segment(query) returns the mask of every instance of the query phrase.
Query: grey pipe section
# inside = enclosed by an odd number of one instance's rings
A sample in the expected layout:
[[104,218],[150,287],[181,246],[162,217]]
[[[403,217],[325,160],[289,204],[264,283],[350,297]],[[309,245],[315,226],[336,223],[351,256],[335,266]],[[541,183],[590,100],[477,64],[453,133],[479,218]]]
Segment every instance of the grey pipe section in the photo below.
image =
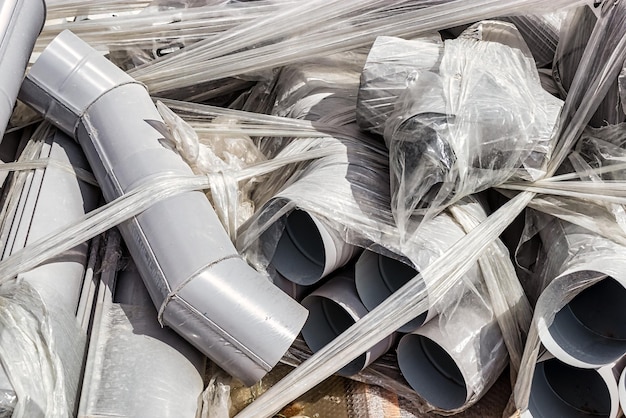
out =
[[540,359],[535,366],[531,389],[528,409],[521,416],[525,418],[551,418],[558,417],[577,418],[594,417],[615,418],[621,415],[617,383],[622,365],[621,363],[599,369],[584,369],[571,366],[551,357],[548,352],[547,358]]
[[314,216],[302,210],[297,209],[287,215],[285,221],[285,226],[280,237],[270,265],[283,277],[300,286],[311,286],[350,261],[357,251],[356,247],[345,242],[333,229],[326,226]]
[[[227,236],[207,198],[202,192],[184,193],[155,204],[142,214],[118,226],[163,321],[229,373],[250,385],[261,379],[280,359],[299,332],[306,319],[307,311],[262,277],[241,258]],[[137,187],[165,174],[192,175],[192,171],[177,154],[160,144],[161,135],[155,127],[164,125],[144,86],[136,82],[69,31],[65,31],[52,41],[31,69],[22,87],[20,98],[77,139],[83,148],[101,186],[106,200],[110,201]]]
[[[535,309],[538,320],[539,337],[544,346],[559,360],[575,367],[596,368],[612,363],[626,354],[626,313],[623,308],[626,304],[626,248],[580,227],[555,219],[540,235],[547,249],[545,281],[549,283],[539,298]],[[582,286],[587,281],[593,282],[592,286]]]
[[[302,330],[302,335],[309,348],[314,352],[318,351],[367,314],[367,310],[358,297],[354,281],[354,272],[352,268],[342,270],[336,274],[327,282],[302,300],[302,305],[309,309],[310,314]],[[363,370],[392,347],[395,338],[392,334],[339,370],[337,374],[345,376],[351,376]]]
[[[86,348],[86,335],[79,325],[76,314],[80,302],[89,251],[89,243],[85,242],[36,268],[18,275],[18,280],[23,280],[38,292],[49,314],[49,326],[56,345],[56,352],[64,365],[63,381],[69,416],[74,414],[83,367],[84,352]],[[76,220],[97,207],[101,196],[99,189],[77,178],[75,174],[61,166],[51,164],[44,170],[35,170],[21,190],[12,189],[12,198],[20,198],[15,213],[9,215],[6,226],[8,230],[7,241],[3,249],[2,260],[10,257],[13,253]],[[48,158],[52,161],[73,167],[89,170],[89,166],[81,149],[70,137],[53,128],[38,140],[42,142],[38,158]],[[51,399],[42,399],[32,393],[18,393],[29,405],[26,409],[26,416],[35,418],[38,412],[46,411],[46,405]],[[0,375],[8,372],[12,379],[35,381],[44,377],[32,376],[16,376],[8,370],[0,369]],[[13,389],[3,385],[1,390],[8,391]],[[6,381],[6,376],[1,376],[0,381]],[[30,387],[21,383],[18,387]]]
[[20,86],[22,82],[26,68],[36,40],[43,27],[46,14],[46,8],[44,0],[1,0],[0,5],[0,141],[3,136],[13,110]]
[[482,397],[498,378],[508,363],[508,353],[499,326],[490,306],[485,306],[486,290],[477,285],[479,294],[469,292],[459,300],[457,306],[451,308],[434,320],[427,323],[411,334],[404,335],[398,344],[397,353],[398,364],[403,376],[416,393],[436,408],[445,411],[454,411],[466,408]]
[[626,410],[626,369],[624,369],[621,374],[618,384],[618,390],[620,402],[620,404],[622,411]]
[[170,418],[196,418],[198,400],[202,392],[205,361],[202,354],[170,329],[161,327],[156,318],[156,312],[149,295],[135,267],[131,262],[117,277],[113,302],[105,304],[105,312],[96,330],[97,337],[91,340],[97,346],[91,361],[94,365],[83,397],[79,417],[98,417],[102,416]]
[[[368,309],[372,310],[419,273],[423,269],[433,262],[451,246],[465,235],[463,229],[447,213],[443,213],[433,219],[423,223],[420,227],[419,233],[412,237],[409,245],[418,250],[413,252],[415,258],[412,262],[399,260],[404,257],[393,258],[366,250],[361,255],[355,264],[355,275],[357,291],[363,303]],[[466,285],[461,281],[443,299],[436,303],[431,303],[428,311],[410,321],[398,329],[399,332],[408,333],[414,331],[427,322],[434,318],[449,305],[454,304],[456,299],[462,297],[466,290]],[[483,279],[477,264],[466,275],[464,279],[471,283],[475,283]],[[427,290],[437,284],[428,282],[429,278],[420,276],[423,285]]]

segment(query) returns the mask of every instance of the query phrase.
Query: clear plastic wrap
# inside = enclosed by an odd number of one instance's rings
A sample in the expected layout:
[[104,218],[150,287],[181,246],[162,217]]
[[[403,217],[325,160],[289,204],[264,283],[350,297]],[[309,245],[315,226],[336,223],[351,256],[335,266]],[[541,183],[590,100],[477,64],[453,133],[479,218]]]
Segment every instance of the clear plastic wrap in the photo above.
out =
[[[576,9],[572,9],[567,16],[562,28],[553,66],[554,77],[561,90],[561,94],[565,97],[568,93],[574,76],[581,61],[584,50],[589,41],[597,19],[596,15],[590,7],[581,7]],[[622,108],[623,104],[620,97],[619,84],[615,79],[589,124],[594,127],[599,127],[609,124],[616,124],[624,121],[626,117]]]
[[550,11],[566,6],[575,6],[583,1],[561,0],[547,4],[538,0],[518,0],[498,1],[490,0],[458,1],[425,0],[418,2],[403,0],[390,1],[369,0],[356,3],[340,1],[317,0],[312,2],[297,3],[265,18],[259,18],[249,24],[235,27],[219,36],[200,42],[132,71],[132,76],[148,85],[153,94],[223,78],[276,67],[316,56],[321,56],[369,45],[378,35],[403,36],[413,36],[456,25],[505,14],[516,14],[530,10],[534,12],[541,10]]
[[514,24],[520,32],[527,44],[538,67],[540,68],[552,65],[559,40],[559,35],[564,18],[563,13],[555,12],[550,14],[540,15],[531,14],[527,15],[498,18],[498,20],[503,20]]
[[417,71],[408,87],[397,102],[395,111],[385,128],[385,137],[390,149],[390,165],[392,172],[392,206],[399,228],[404,229],[407,221],[416,210],[430,206],[430,210],[453,203],[463,197],[504,182],[513,176],[536,179],[545,173],[545,163],[551,152],[551,136],[562,102],[543,90],[533,61],[520,50],[497,42],[486,42],[475,39],[474,32],[480,27],[466,30],[458,39],[446,41],[440,66],[430,71]]

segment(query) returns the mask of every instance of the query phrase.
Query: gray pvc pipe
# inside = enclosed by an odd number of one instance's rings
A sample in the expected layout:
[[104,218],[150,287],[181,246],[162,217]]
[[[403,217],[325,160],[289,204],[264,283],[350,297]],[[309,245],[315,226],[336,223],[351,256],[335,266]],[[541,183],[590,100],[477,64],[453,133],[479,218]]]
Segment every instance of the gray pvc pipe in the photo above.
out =
[[20,86],[22,82],[26,68],[36,40],[43,27],[46,14],[45,0],[1,0],[0,5],[0,142],[3,136],[13,110]]
[[577,368],[566,364],[555,358],[550,358],[546,360],[541,360],[536,364],[531,389],[528,409],[521,416],[525,418],[549,418],[560,417],[575,418],[596,417],[615,418],[621,415],[619,401],[617,381],[620,373],[614,373],[618,368],[609,367],[598,369],[587,369]]
[[[261,276],[240,257],[220,223],[206,196],[201,192],[187,192],[157,203],[143,213],[118,226],[163,321],[229,373],[249,385],[258,381],[277,363],[296,337],[306,319],[307,311]],[[32,67],[22,87],[20,98],[68,133],[74,135],[85,151],[107,201],[111,201],[132,189],[165,174],[192,175],[192,171],[177,154],[161,145],[161,135],[154,125],[164,125],[145,88],[107,60],[69,31],[65,31],[52,41]]]
[[[355,286],[353,270],[343,270],[334,275],[328,281],[302,300],[302,305],[309,309],[310,314],[302,330],[302,335],[309,348],[314,352],[318,351],[334,339],[368,313],[368,311],[358,297]],[[350,376],[360,372],[378,358],[387,352],[392,346],[396,336],[392,334],[355,359],[338,371],[338,375]]]
[[302,210],[296,209],[286,216],[285,227],[280,237],[272,259],[271,264],[278,273],[288,280],[298,285],[305,286],[313,285],[334,271],[343,266],[356,254],[357,248],[347,243],[334,231],[326,226],[314,216]]
[[[544,346],[559,360],[572,366],[584,368],[597,368],[614,362],[626,353],[626,312],[623,308],[626,303],[626,248],[580,227],[560,221],[553,221],[540,235],[547,249],[545,280],[549,283],[543,291],[535,309],[540,339]],[[587,280],[600,280],[589,287],[580,286]]]
[[[81,297],[90,243],[85,242],[32,270],[19,274],[18,279],[28,283],[38,292],[49,313],[49,326],[56,345],[56,352],[64,365],[63,383],[68,401],[68,413],[73,413],[83,368],[83,357],[87,342],[75,316]],[[98,206],[101,194],[98,188],[78,179],[75,174],[61,166],[51,164],[44,170],[36,170],[21,190],[12,190],[20,193],[18,206],[6,225],[9,230],[2,256],[3,260],[35,241],[78,219]],[[81,149],[70,137],[53,128],[42,141],[39,157],[77,168],[88,170],[89,166]],[[31,393],[18,393],[18,396],[32,395],[28,402],[34,406],[27,415],[35,410],[45,411],[48,400],[39,398]],[[5,385],[0,387],[4,390],[12,390]],[[37,375],[22,378],[37,379]],[[22,390],[29,390],[27,384]],[[3,376],[0,381],[8,380]],[[2,369],[0,374],[7,373]],[[10,346],[2,349],[9,350]]]
[[99,337],[91,340],[98,346],[94,353],[94,368],[82,399],[79,417],[93,417],[110,416],[166,418],[196,418],[198,400],[203,390],[204,356],[170,329],[161,327],[156,318],[156,312],[149,295],[135,267],[132,263],[119,273],[115,285],[114,303],[108,304],[97,332]]
[[436,319],[427,323],[411,334],[407,334],[401,338],[397,350],[398,365],[403,376],[416,393],[436,408],[445,411],[452,411],[464,408],[479,399],[492,385],[500,375],[508,363],[508,354],[495,315],[484,305],[484,299],[473,297],[469,294],[460,300],[458,306]]

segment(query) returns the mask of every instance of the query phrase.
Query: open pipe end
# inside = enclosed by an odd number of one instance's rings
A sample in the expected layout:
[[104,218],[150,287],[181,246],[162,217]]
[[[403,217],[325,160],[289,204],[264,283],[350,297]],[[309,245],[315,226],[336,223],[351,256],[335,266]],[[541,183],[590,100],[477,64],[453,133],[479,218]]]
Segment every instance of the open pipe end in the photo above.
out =
[[288,215],[283,233],[280,238],[271,263],[278,273],[287,279],[299,285],[307,286],[316,283],[323,277],[327,260],[325,244],[317,224],[309,214],[301,210],[295,210]]
[[557,313],[552,324],[548,329],[548,333],[541,333],[542,342],[555,356],[568,363],[580,367],[597,367],[614,362],[626,353],[626,312],[623,308],[626,304],[626,288],[614,279],[609,277],[584,290],[562,309]]
[[[353,317],[345,308],[338,303],[325,297],[314,295],[309,295],[302,301],[302,305],[309,310],[309,316],[301,332],[304,339],[308,347],[314,352],[318,351],[337,337],[355,323],[359,319]],[[338,371],[338,375],[349,376],[353,375],[364,369],[368,364],[369,352],[361,355]]]
[[606,383],[597,371],[589,369],[582,369],[573,367],[554,358],[537,364],[533,378],[529,404],[529,411],[533,418],[543,418],[566,417],[571,418],[594,417],[611,417],[611,397]]
[[408,334],[401,339],[397,350],[398,364],[404,377],[412,388],[423,398],[434,406],[443,410],[452,410],[462,407],[466,402],[468,394],[465,380],[460,369],[452,357],[440,346],[432,340],[424,336],[416,334]]
[[[380,304],[392,294],[403,286],[417,275],[418,271],[412,267],[402,262],[376,253],[371,251],[365,251],[360,257],[355,266],[355,279],[357,291],[360,298],[367,309],[371,311]],[[425,312],[398,329],[399,332],[411,332],[415,330],[423,324],[427,318],[428,312]]]

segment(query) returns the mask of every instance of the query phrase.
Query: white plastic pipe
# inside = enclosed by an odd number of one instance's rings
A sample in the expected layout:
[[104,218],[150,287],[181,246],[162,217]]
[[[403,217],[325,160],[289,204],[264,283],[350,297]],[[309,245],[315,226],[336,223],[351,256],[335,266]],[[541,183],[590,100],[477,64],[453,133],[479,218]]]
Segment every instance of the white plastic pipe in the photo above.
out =
[[[318,351],[369,312],[360,300],[357,294],[354,281],[354,271],[350,268],[337,273],[327,282],[302,300],[302,304],[309,310],[310,314],[302,330],[302,335],[309,348],[314,352]],[[381,341],[338,371],[338,375],[350,376],[360,372],[389,350],[394,343],[395,335],[392,334]]]
[[626,369],[622,372],[618,385],[618,389],[620,401],[620,404],[622,411],[626,410]]
[[[187,192],[155,204],[140,215],[120,225],[119,229],[144,280],[163,323],[171,327],[229,373],[249,385],[258,381],[279,361],[299,332],[306,319],[307,311],[261,276],[240,257],[220,223],[206,196],[201,192]],[[65,31],[52,41],[32,67],[21,90],[20,98],[77,139],[85,151],[108,202],[141,185],[168,174],[192,175],[192,171],[177,154],[161,145],[162,120],[143,85],[139,84],[70,32]]]
[[522,418],[549,418],[558,417],[577,418],[594,417],[615,418],[622,415],[619,403],[618,385],[619,373],[623,365],[619,363],[598,369],[584,369],[571,366],[560,361],[549,354],[536,364],[531,389],[528,409],[522,414]]
[[46,14],[46,8],[44,0],[0,0],[0,141],[3,136],[14,107],[18,92],[24,76],[24,72],[26,68],[36,40],[43,27]]

